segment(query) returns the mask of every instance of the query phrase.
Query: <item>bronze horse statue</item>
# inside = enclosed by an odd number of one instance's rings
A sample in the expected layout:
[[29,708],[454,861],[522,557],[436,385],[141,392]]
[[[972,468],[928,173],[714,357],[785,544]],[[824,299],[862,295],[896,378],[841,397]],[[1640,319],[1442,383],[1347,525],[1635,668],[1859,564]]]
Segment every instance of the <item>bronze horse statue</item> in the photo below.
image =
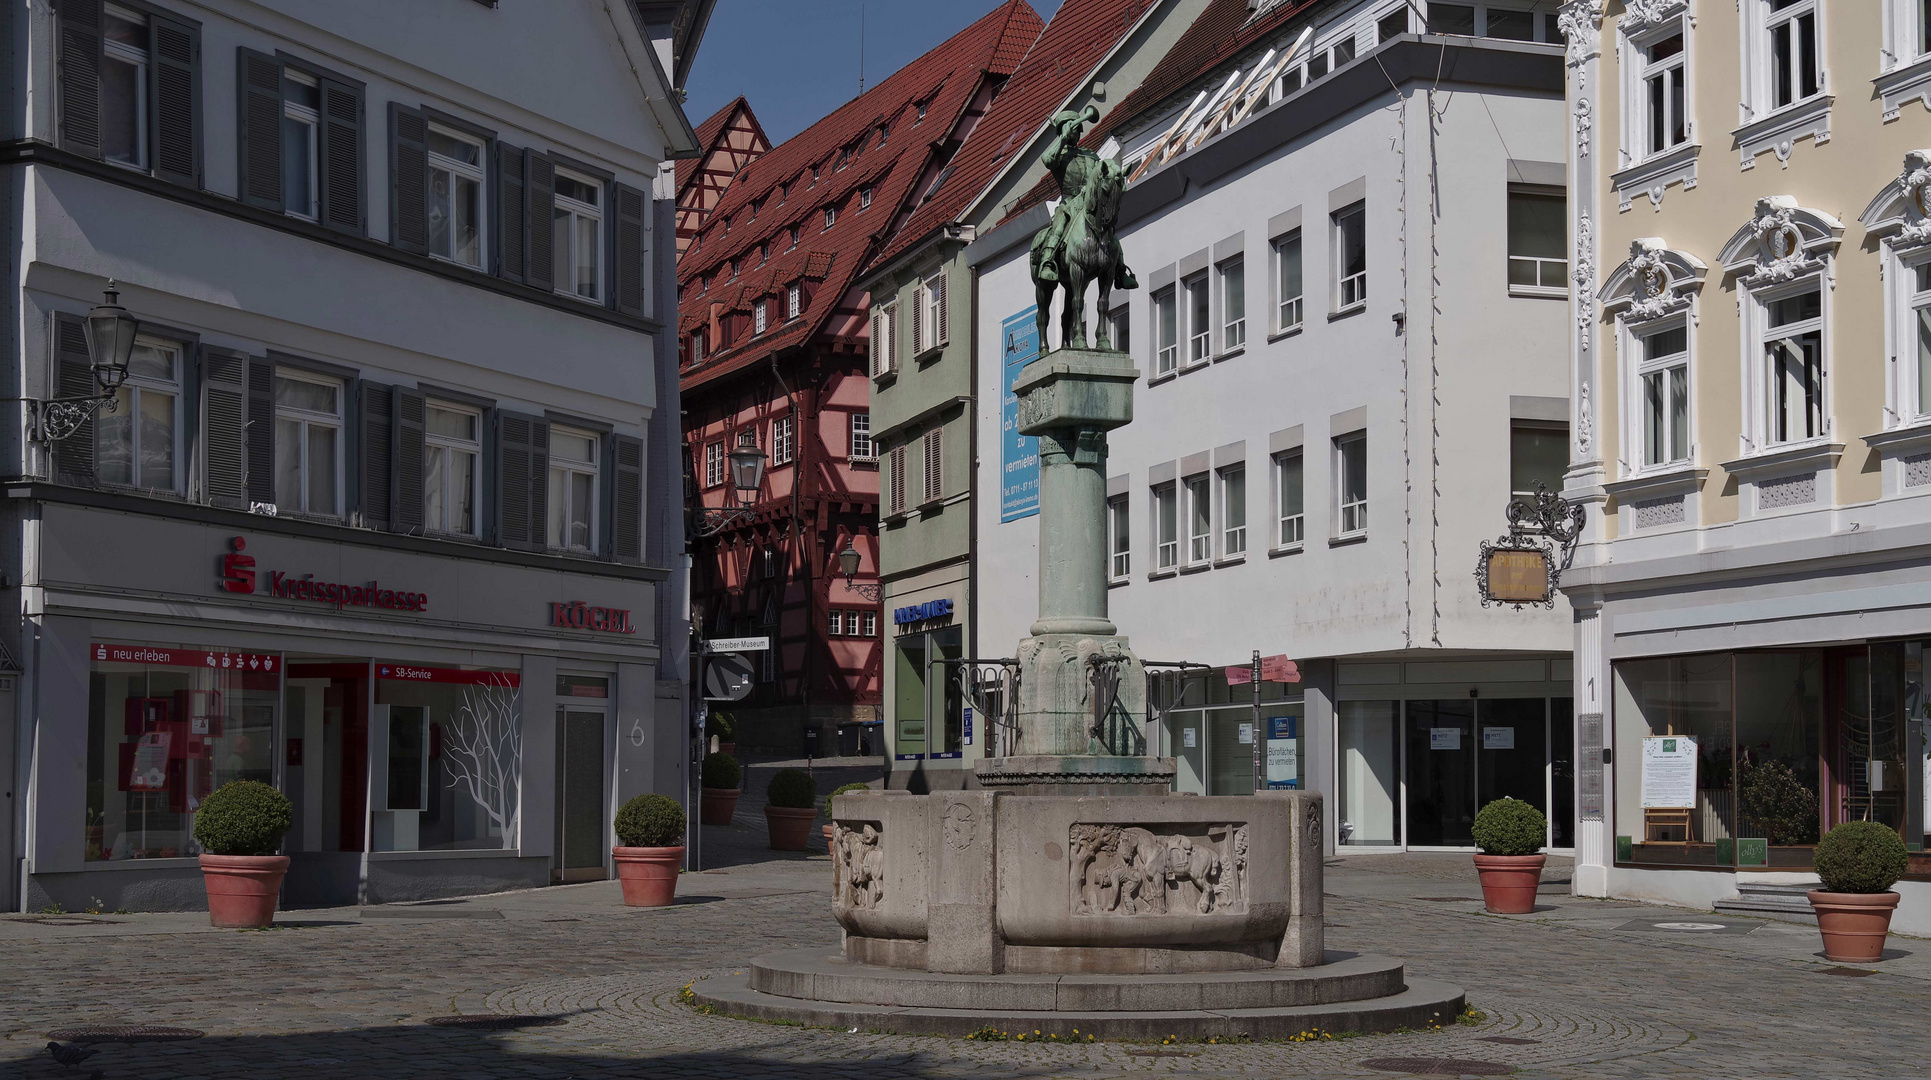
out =
[[1113,288],[1136,289],[1139,283],[1125,263],[1115,230],[1125,182],[1125,169],[1116,159],[1104,158],[1078,145],[1083,124],[1099,119],[1097,109],[1089,105],[1083,113],[1063,112],[1052,118],[1057,133],[1043,160],[1058,180],[1062,200],[1050,223],[1033,238],[1029,263],[1036,290],[1039,345],[1042,356],[1047,350],[1050,311],[1055,289],[1065,289],[1060,347],[1087,348],[1085,292],[1089,283],[1098,282],[1099,323],[1095,333],[1095,349],[1111,349],[1109,320],[1105,318]]

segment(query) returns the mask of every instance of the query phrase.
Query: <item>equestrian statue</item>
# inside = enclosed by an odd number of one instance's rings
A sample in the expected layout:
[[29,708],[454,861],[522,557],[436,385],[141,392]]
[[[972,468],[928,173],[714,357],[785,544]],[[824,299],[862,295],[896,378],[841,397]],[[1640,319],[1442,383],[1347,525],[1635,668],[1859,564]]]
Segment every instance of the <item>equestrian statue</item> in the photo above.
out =
[[1089,104],[1083,112],[1061,111],[1050,121],[1056,135],[1042,160],[1058,182],[1060,203],[1048,225],[1035,235],[1031,245],[1029,265],[1037,296],[1037,327],[1042,355],[1046,350],[1048,325],[1055,288],[1065,289],[1060,346],[1083,349],[1087,347],[1085,294],[1089,283],[1098,282],[1098,320],[1094,348],[1111,349],[1109,321],[1105,318],[1113,288],[1136,289],[1139,283],[1126,264],[1116,233],[1118,211],[1125,183],[1125,168],[1115,159],[1103,157],[1079,145],[1083,126],[1099,119],[1098,109]]

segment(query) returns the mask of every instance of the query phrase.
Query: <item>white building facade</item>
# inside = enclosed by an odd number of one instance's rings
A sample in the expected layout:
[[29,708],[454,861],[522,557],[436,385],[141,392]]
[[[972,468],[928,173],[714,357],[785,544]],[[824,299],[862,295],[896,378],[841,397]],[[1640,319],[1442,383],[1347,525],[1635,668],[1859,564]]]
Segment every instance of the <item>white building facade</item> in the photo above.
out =
[[[1141,288],[1113,294],[1112,326],[1141,371],[1133,422],[1108,437],[1110,614],[1143,659],[1210,667],[1151,695],[1166,714],[1151,739],[1179,762],[1179,789],[1215,795],[1253,791],[1257,740],[1264,740],[1264,783],[1322,790],[1332,801],[1327,842],[1341,851],[1466,846],[1477,807],[1509,794],[1549,811],[1553,847],[1572,844],[1572,723],[1565,609],[1482,607],[1473,577],[1479,545],[1503,532],[1511,494],[1558,483],[1566,458],[1568,406],[1562,59],[1553,21],[1524,10],[1527,41],[1428,33],[1406,4],[1364,3],[1316,10],[1114,132],[1129,169],[1199,93],[1210,95],[1314,27],[1310,43],[1252,117],[1141,176],[1126,191],[1120,239]],[[1024,442],[1005,429],[1013,331],[1029,329],[1033,302],[1025,242],[1047,216],[1043,205],[982,236],[968,253],[978,270],[979,485],[1023,489]],[[1038,517],[1001,515],[1001,499],[985,498],[978,509],[981,650],[1022,637],[1033,614]],[[1230,685],[1224,669],[1245,667],[1255,653],[1295,658],[1299,683],[1262,682],[1258,714],[1248,685]]]
[[[200,799],[231,779],[273,783],[295,804],[285,906],[385,901],[605,876],[612,810],[630,794],[687,790],[675,353],[659,330],[676,312],[668,159],[696,148],[674,89],[709,5],[247,0],[62,0],[6,6],[4,221],[19,283],[6,293],[5,595],[16,602],[0,686],[7,907],[197,908],[204,902],[191,826]],[[140,334],[116,400],[70,430],[52,430],[36,400],[97,394],[82,320],[112,279]]]

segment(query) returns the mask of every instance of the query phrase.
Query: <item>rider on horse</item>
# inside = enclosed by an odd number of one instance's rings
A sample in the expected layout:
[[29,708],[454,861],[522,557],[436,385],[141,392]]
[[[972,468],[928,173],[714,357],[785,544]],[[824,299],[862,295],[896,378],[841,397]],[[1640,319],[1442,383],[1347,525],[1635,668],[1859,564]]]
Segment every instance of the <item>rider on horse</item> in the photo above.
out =
[[[1035,282],[1059,282],[1063,280],[1062,257],[1062,239],[1074,214],[1085,209],[1083,196],[1093,171],[1105,167],[1097,153],[1079,148],[1081,130],[1085,124],[1100,119],[1097,108],[1089,104],[1084,112],[1062,111],[1049,121],[1056,134],[1042,160],[1058,181],[1060,201],[1048,226],[1036,234],[1031,245],[1030,261]],[[1117,239],[1112,239],[1111,246],[1118,268],[1114,288],[1135,289],[1138,283],[1121,256]]]

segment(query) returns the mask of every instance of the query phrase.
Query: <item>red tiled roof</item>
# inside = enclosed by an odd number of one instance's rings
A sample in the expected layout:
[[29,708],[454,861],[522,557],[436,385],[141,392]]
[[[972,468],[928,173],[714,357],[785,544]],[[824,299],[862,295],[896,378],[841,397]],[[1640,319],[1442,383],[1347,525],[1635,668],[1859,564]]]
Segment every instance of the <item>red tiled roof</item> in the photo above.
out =
[[920,206],[879,257],[880,262],[891,259],[963,212],[1010,161],[1010,154],[1031,144],[1033,137],[1157,0],[1065,0],[952,162],[947,181]]
[[727,122],[738,108],[750,109],[746,100],[741,94],[722,107],[696,127],[697,142],[701,152],[699,157],[676,159],[675,174],[677,189],[681,192],[691,176],[722,133]]
[[[1286,0],[1249,22],[1248,0],[1212,0],[1145,79],[1087,132],[1081,144],[1097,150],[1115,130],[1276,33],[1289,22],[1325,0]],[[1054,195],[1048,176],[1013,203],[1005,217],[1009,219]]]
[[[1007,76],[1044,23],[1024,0],[1010,0],[757,160],[727,190],[678,266],[681,296],[678,332],[684,335],[710,322],[713,304],[741,313],[757,296],[782,295],[787,284],[801,277],[823,277],[802,316],[683,368],[681,381],[686,391],[811,339],[826,324],[931,157],[989,75]],[[859,188],[872,187],[872,206],[860,210]],[[825,208],[837,207],[836,224],[824,228]],[[790,246],[789,228],[801,229],[797,248]],[[729,277],[732,262],[739,264],[736,281],[715,280]],[[700,295],[699,282],[713,276],[710,288]],[[761,246],[769,244],[769,262],[761,262]],[[880,125],[890,125],[883,145],[879,138]],[[817,181],[812,180],[812,166],[821,167]],[[845,167],[839,167],[847,152],[854,154]]]

